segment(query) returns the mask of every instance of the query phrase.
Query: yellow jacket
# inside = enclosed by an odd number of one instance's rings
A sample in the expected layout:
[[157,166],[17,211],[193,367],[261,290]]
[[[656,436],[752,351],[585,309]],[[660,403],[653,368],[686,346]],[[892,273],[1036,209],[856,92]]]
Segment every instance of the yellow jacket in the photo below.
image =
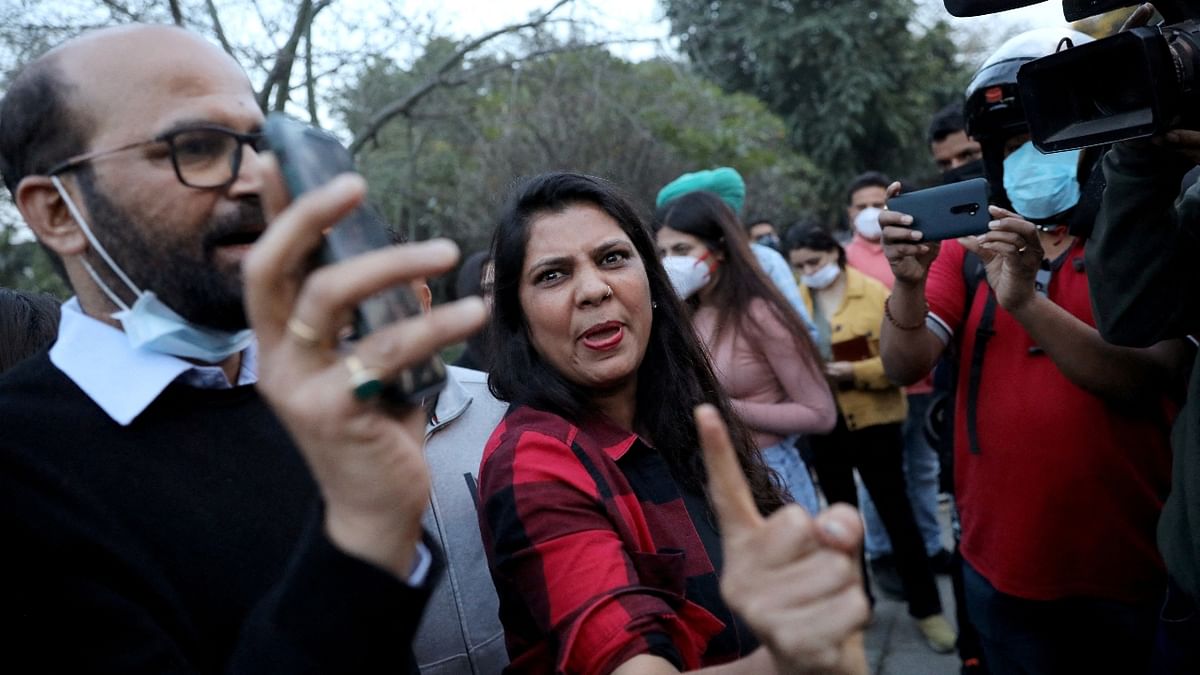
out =
[[[841,304],[833,316],[827,317],[831,327],[831,342],[835,345],[860,336],[867,338],[871,358],[858,361],[853,364],[854,378],[852,388],[833,387],[838,407],[850,430],[903,421],[907,413],[906,399],[902,390],[890,382],[885,375],[879,349],[879,335],[884,316],[884,304],[890,292],[883,284],[848,266],[844,268],[846,287]],[[809,288],[801,285],[800,290],[809,311],[813,313],[813,299]]]

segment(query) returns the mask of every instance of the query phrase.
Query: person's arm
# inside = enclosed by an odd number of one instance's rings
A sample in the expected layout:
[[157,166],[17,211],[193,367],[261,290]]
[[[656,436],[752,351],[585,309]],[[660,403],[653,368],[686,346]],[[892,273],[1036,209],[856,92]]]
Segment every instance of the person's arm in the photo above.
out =
[[844,504],[834,505],[812,518],[797,504],[787,504],[765,518],[759,513],[721,417],[712,405],[701,405],[694,413],[708,476],[708,498],[719,524],[725,563],[721,579],[721,593],[733,611],[742,616],[760,640],[780,673],[864,674],[868,670],[862,642],[862,628],[870,612],[858,572],[863,523],[857,511]]
[[1098,396],[1122,403],[1144,402],[1174,377],[1186,354],[1183,344],[1178,340],[1145,348],[1119,347],[1106,342],[1097,330],[1035,290],[1035,278],[1045,256],[1035,227],[1015,214],[997,207],[990,207],[994,220],[990,223],[991,231],[975,240],[966,241],[964,245],[978,254],[985,264],[989,281],[999,305],[1010,313],[1070,381]]
[[9,552],[0,562],[6,605],[0,640],[12,672],[116,672],[134,675],[165,673],[294,673],[306,675],[353,673],[405,672],[411,663],[410,644],[436,575],[428,574],[425,584],[413,588],[383,569],[340,551],[324,535],[321,514],[316,507],[278,581],[247,608],[246,618],[227,635],[198,634],[193,607],[187,606],[139,537],[57,472],[24,460],[0,446],[0,524]]
[[708,641],[723,628],[715,617],[683,597],[682,561],[676,556],[628,550],[615,528],[594,476],[567,443],[513,416],[526,414],[528,409],[520,409],[506,417],[504,430],[490,443],[479,472],[480,525],[499,596],[522,607],[508,607],[500,619],[518,616],[533,623],[537,633],[556,649],[553,659],[560,669],[574,673],[607,673],[640,654],[655,656],[680,668],[697,668]]
[[[760,647],[750,655],[734,662],[687,672],[699,675],[770,675],[780,672],[767,649]],[[660,657],[643,654],[626,661],[613,671],[613,675],[675,675],[681,672],[670,662]]]
[[765,301],[755,300],[748,310],[745,331],[762,353],[775,377],[787,394],[787,400],[775,403],[766,403],[733,398],[734,409],[750,428],[784,436],[800,433],[827,433],[835,426],[837,418],[836,404],[823,375],[822,370],[811,350],[800,350],[790,330],[774,313]]
[[[884,390],[894,388],[895,384],[889,380],[883,366],[882,357],[876,356],[849,363],[849,380],[857,390]],[[868,287],[861,299],[857,300],[853,312],[866,318],[870,326],[875,328],[870,332],[875,335],[884,322],[883,305],[888,294],[883,286]],[[874,338],[864,337],[870,341]]]
[[1144,142],[1117,143],[1102,161],[1107,185],[1085,256],[1095,319],[1101,335],[1111,343],[1145,348],[1167,338],[1179,337],[1196,332],[1200,321],[1200,294],[1192,292],[1200,277],[1200,184],[1193,185],[1180,197],[1180,180],[1197,162],[1169,149],[1183,145],[1200,146],[1200,132],[1175,131],[1159,144]]
[[[291,643],[315,651],[339,652],[338,631],[319,632],[322,622],[341,613],[346,624],[402,622],[404,627],[380,641],[359,644],[357,658],[368,665],[381,656],[384,663],[399,650],[407,654],[423,606],[404,600],[406,581],[423,584],[421,566],[429,564],[421,518],[429,499],[430,481],[423,453],[425,412],[418,406],[386,406],[371,398],[360,398],[355,378],[374,376],[384,380],[427,360],[445,345],[462,341],[481,327],[487,312],[480,298],[464,299],[381,328],[344,349],[338,347],[338,335],[360,302],[386,288],[443,273],[454,265],[458,254],[452,242],[438,241],[385,248],[307,273],[310,256],[320,247],[326,230],[363,201],[366,183],[358,176],[342,176],[288,204],[281,178],[269,159],[255,158],[263,182],[261,197],[271,223],[247,256],[243,266],[246,314],[259,342],[258,389],[293,440],[313,476],[321,498],[320,518],[286,572],[282,590],[267,601],[266,624],[281,628]],[[353,585],[373,569],[380,584],[389,579],[394,591],[379,593],[388,604],[356,603]],[[254,644],[236,653],[257,653]],[[288,579],[301,588],[288,593]],[[333,596],[322,594],[322,582]],[[369,629],[363,635],[380,637]]]
[[[912,217],[899,212],[886,210],[880,214],[884,250],[895,276],[892,293],[885,305],[885,318],[882,324],[880,350],[883,368],[891,381],[899,385],[909,385],[918,382],[931,371],[946,346],[946,342],[926,326],[929,307],[926,297],[926,285],[931,266],[939,254],[940,244],[936,242],[923,243],[923,233],[912,229]],[[893,183],[888,190],[888,197],[899,195],[900,183]]]

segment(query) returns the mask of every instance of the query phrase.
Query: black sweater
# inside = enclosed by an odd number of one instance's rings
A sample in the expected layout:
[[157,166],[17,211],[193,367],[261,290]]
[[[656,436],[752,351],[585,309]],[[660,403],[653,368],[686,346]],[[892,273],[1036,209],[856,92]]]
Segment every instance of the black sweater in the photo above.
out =
[[338,551],[323,534],[315,484],[296,448],[252,386],[210,391],[173,384],[127,428],[114,422],[42,354],[0,377],[0,578],[4,586],[0,626],[0,667],[7,672],[138,673],[237,672],[308,673],[403,672],[411,667],[410,645],[428,589],[413,590],[380,569]]

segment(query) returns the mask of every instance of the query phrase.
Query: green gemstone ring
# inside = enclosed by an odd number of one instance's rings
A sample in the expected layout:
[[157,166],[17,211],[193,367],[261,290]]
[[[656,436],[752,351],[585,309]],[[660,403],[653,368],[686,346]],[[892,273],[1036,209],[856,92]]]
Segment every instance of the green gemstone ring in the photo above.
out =
[[353,354],[344,358],[343,362],[350,373],[350,388],[355,398],[360,401],[368,401],[378,396],[383,390],[383,383],[380,379],[380,373],[377,369],[365,367],[359,358]]

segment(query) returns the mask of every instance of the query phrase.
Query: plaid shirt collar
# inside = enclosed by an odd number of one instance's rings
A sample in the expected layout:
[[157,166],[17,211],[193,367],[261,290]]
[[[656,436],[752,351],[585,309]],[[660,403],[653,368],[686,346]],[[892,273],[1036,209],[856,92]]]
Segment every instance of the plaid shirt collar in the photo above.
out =
[[619,461],[639,440],[648,447],[654,447],[651,443],[634,432],[622,429],[607,417],[600,414],[596,414],[588,417],[578,429],[577,433],[582,433],[595,443],[614,461]]

